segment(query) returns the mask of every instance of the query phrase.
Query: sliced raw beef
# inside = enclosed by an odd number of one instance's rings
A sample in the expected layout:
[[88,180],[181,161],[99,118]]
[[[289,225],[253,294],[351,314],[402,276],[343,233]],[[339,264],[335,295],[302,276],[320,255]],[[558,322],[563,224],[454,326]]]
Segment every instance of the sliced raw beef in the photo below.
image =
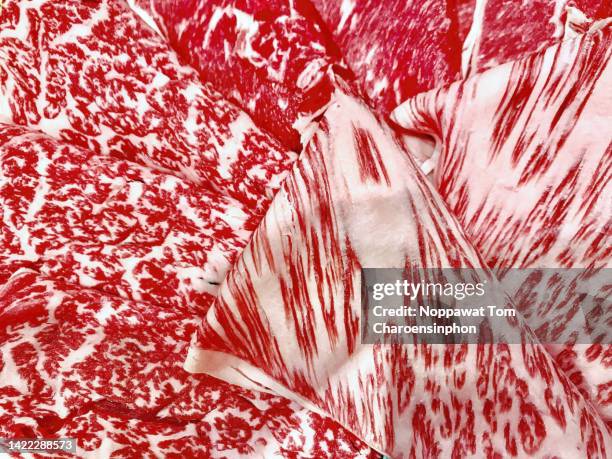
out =
[[212,374],[248,388],[262,384],[311,408],[327,413],[374,448],[393,457],[452,457],[559,456],[571,451],[581,457],[607,457],[610,439],[604,423],[540,345],[363,345],[360,340],[361,292],[359,282],[361,267],[478,267],[481,262],[438,196],[407,155],[402,152],[387,129],[356,98],[337,92],[313,137],[280,190],[253,238],[226,278],[215,303],[206,316],[185,366],[188,370]]
[[608,0],[534,0],[519,2],[512,0],[455,0],[457,4],[459,26],[464,44],[463,49],[462,64],[464,75],[517,59],[531,53],[543,50],[563,38],[570,38],[583,31],[594,21],[612,17],[612,3]]
[[370,450],[350,434],[331,421],[303,410],[287,399],[248,392],[204,375],[193,375],[182,370],[180,357],[186,349],[195,326],[194,317],[144,303],[127,301],[59,281],[53,281],[31,270],[19,270],[0,290],[0,436],[12,438],[74,437],[79,441],[79,457],[144,457],[150,455],[169,457],[252,457],[256,455],[291,457],[300,454],[317,457],[321,452],[332,448],[345,458],[368,457]]
[[[497,67],[448,87],[417,96],[400,106],[394,113],[396,120],[406,128],[437,137],[441,152],[433,178],[437,188],[489,266],[502,271],[508,268],[589,268],[589,277],[602,268],[612,268],[612,201],[612,94],[610,90],[612,83],[612,25],[601,30],[554,46],[541,53]],[[517,305],[543,342],[559,343],[559,333],[571,332],[567,325],[576,315],[589,310],[586,319],[594,329],[597,323],[608,332],[612,318],[608,283],[603,304],[584,304],[583,293],[594,303],[597,292],[566,292],[550,305],[533,304],[517,295]],[[612,362],[609,338],[593,335],[593,342],[609,345],[578,346],[566,349],[550,348],[562,367],[590,398],[607,420],[612,420]],[[585,278],[586,274],[580,270],[575,279]]]
[[167,308],[129,301],[55,280],[51,280],[31,270],[21,270],[16,272],[2,288],[0,313],[2,317],[0,333],[3,367],[0,377],[2,387],[4,415],[31,419],[16,423],[36,427],[36,418],[42,421],[38,428],[53,430],[61,425],[61,420],[78,413],[88,404],[101,405],[101,409],[116,407],[117,411],[131,412],[134,417],[154,416],[187,388],[192,378],[178,367],[176,356],[184,351],[195,325],[192,316]]
[[[142,0],[138,2],[156,21],[174,49],[199,72],[203,80],[212,82],[225,97],[234,101],[250,114],[259,126],[265,128],[287,147],[296,151],[301,150],[300,136],[313,118],[320,114],[329,101],[333,90],[333,73],[329,69],[340,61],[339,53],[319,23],[320,19],[309,1],[271,0]],[[337,65],[335,71],[342,71]]]
[[2,217],[0,224],[0,263],[8,265],[37,266],[44,273],[126,298],[195,311],[205,311],[212,302],[220,284],[239,251],[245,246],[259,219],[243,214],[239,201],[172,175],[161,173],[128,161],[98,155],[53,139],[39,132],[0,123],[0,210]]
[[386,117],[400,102],[413,95],[453,81],[458,77],[460,62],[459,58],[461,48],[455,24],[454,3],[443,0],[312,0],[337,43],[348,65],[356,75],[361,87],[370,99],[377,113]]
[[86,1],[79,0],[30,2],[25,0],[9,0],[3,3],[6,14],[0,15],[0,121],[31,126],[55,137],[103,154],[138,162],[166,170],[215,189],[242,202],[244,210],[263,212],[295,156],[257,128],[246,114],[222,98],[209,84],[201,84],[194,69],[180,65],[174,52],[120,0]]

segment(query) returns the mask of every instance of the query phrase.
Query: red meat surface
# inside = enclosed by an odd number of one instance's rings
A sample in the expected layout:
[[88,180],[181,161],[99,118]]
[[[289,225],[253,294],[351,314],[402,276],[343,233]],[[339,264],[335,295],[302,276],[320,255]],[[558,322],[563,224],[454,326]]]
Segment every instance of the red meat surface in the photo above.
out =
[[454,3],[443,0],[414,1],[410,0],[312,0],[351,69],[355,74],[360,87],[369,98],[373,107],[378,114],[385,117],[400,103],[415,94],[455,80],[459,76],[461,44],[458,39]]
[[[288,397],[328,414],[376,449],[393,457],[455,457],[561,456],[568,450],[585,457],[607,457],[610,440],[606,425],[542,346],[528,341],[522,344],[448,345],[366,345],[360,339],[361,290],[358,282],[362,267],[480,267],[482,262],[435,191],[409,158],[398,147],[392,135],[360,101],[347,94],[338,93],[296,166],[285,182],[252,239],[228,275],[212,308],[204,320],[185,367],[191,371],[209,373],[246,387],[263,384]],[[522,325],[507,323],[511,329]]]
[[184,353],[196,324],[195,316],[154,305],[126,300],[48,278],[26,268],[16,272],[0,289],[0,436],[7,438],[77,438],[79,457],[147,457],[155,455],[172,458],[189,457],[294,457],[299,454],[321,457],[321,452],[334,450],[343,458],[370,457],[369,448],[334,423],[299,407],[287,399],[246,391],[204,375],[192,375],[182,370],[182,360],[176,357]]
[[[610,268],[612,137],[612,118],[609,112],[612,101],[609,89],[612,82],[612,26],[555,45],[543,52],[494,68],[461,82],[412,98],[394,112],[395,119],[406,128],[434,136],[440,147],[440,154],[434,174],[434,183],[487,264],[501,273],[509,268],[543,268],[541,276],[545,277],[545,268],[583,268],[576,271],[576,281],[590,276],[607,275],[605,268]],[[573,290],[574,283],[559,285],[549,278],[549,288],[560,289],[556,300],[547,305],[530,302],[528,297],[522,298],[519,290],[511,293],[524,304],[517,304],[542,342],[572,344],[570,334],[577,330],[570,324],[585,313],[584,320],[593,330],[588,346],[583,340],[573,347],[549,346],[549,352],[560,359],[560,364],[609,422],[612,415],[612,402],[608,394],[612,378],[609,331],[610,320],[609,279],[602,292]]]
[[221,281],[248,238],[296,156],[251,122],[247,114],[225,100],[210,84],[201,82],[195,71],[183,65],[163,39],[147,28],[121,1],[100,2],[5,2],[0,24],[0,194],[1,207],[0,292],[0,437],[75,437],[79,440],[79,456],[146,457],[153,454],[175,457],[319,456],[333,450],[343,457],[370,457],[370,448],[334,422],[282,398],[243,390],[210,377],[191,375],[181,369],[197,318],[207,310]]
[[255,126],[247,114],[228,102],[209,84],[201,82],[193,69],[180,64],[176,55],[164,41],[147,26],[120,0],[47,2],[33,4],[27,1],[9,0],[2,6],[10,12],[0,17],[0,121],[26,125],[43,131],[51,136],[102,154],[129,160],[167,171],[216,190],[241,202],[244,213],[263,212],[295,156]]
[[206,311],[227,271],[257,224],[257,219],[242,212],[240,203],[217,192],[172,175],[162,173],[131,162],[97,154],[53,139],[41,133],[24,128],[0,124],[0,203],[4,215],[0,261],[4,264],[37,265],[43,273],[126,298],[175,308],[201,312]]
[[171,45],[188,63],[198,70],[203,80],[212,82],[225,97],[234,101],[252,116],[259,126],[266,129],[290,150],[301,151],[301,137],[311,120],[320,114],[329,102],[334,84],[333,69],[343,73],[339,52],[309,1],[267,0],[171,0],[142,0],[138,3],[158,24]]
[[570,38],[585,30],[592,22],[612,17],[612,3],[607,0],[536,0],[525,2],[518,2],[511,0],[455,0],[457,4],[459,27],[464,45],[463,65],[464,73],[479,71],[520,58],[528,54],[540,51],[565,38]]
[[[511,2],[504,0],[86,0],[0,0],[0,438],[76,437],[79,457],[359,458],[568,457],[608,458],[612,449],[612,362],[609,293],[612,142],[609,1],[597,0]],[[519,344],[363,344],[361,270],[367,268],[475,268],[480,281],[508,281],[511,266],[533,269],[503,292],[505,305],[520,311],[517,318],[499,320],[498,327],[523,339]],[[569,283],[545,268],[579,268]],[[539,287],[552,292],[552,300],[542,305],[531,295]],[[581,287],[583,278],[605,280],[598,291]]]

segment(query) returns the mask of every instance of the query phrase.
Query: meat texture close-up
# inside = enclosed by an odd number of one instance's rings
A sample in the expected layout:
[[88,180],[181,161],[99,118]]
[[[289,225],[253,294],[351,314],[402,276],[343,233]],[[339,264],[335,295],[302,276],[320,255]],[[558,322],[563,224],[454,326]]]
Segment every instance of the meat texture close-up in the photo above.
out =
[[[582,268],[591,274],[611,267],[610,231],[612,204],[612,149],[611,138],[599,134],[610,130],[610,117],[605,114],[612,105],[612,61],[612,25],[553,46],[544,51],[497,67],[443,89],[422,94],[398,107],[394,114],[400,125],[435,137],[443,145],[433,179],[449,208],[463,226],[489,267],[503,271],[509,268]],[[612,421],[611,374],[600,371],[610,366],[611,350],[602,349],[599,341],[595,339],[591,346],[579,345],[569,348],[550,346],[551,355],[560,359],[573,379],[587,394],[606,421]],[[543,343],[556,343],[560,334],[575,332],[575,328],[567,325],[576,313],[576,297],[597,292],[566,292],[546,307],[527,301],[519,308]],[[612,311],[594,307],[587,319],[593,329],[597,323],[610,324]],[[583,276],[586,272],[580,269],[575,276]]]
[[[0,0],[0,456],[45,458],[311,458],[318,459],[609,458],[612,449],[612,1],[603,0]],[[459,283],[498,288],[489,318],[477,317],[472,291],[448,300],[446,289]],[[416,327],[410,306],[418,303],[435,327]],[[375,341],[369,335],[377,309],[386,328]],[[384,292],[372,311],[370,273]],[[384,280],[396,271],[398,294]],[[405,290],[440,284],[440,292]],[[464,331],[475,322],[476,338]]]

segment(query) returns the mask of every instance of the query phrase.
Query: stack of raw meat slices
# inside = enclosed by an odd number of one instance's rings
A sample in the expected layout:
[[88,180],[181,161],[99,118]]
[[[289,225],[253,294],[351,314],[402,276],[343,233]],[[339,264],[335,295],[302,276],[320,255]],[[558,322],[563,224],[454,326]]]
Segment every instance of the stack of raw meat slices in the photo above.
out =
[[[546,276],[545,268],[581,268],[580,275],[606,277],[611,264],[612,168],[612,32],[610,4],[604,0],[516,2],[485,0],[372,1],[368,0],[4,0],[0,12],[0,438],[76,438],[78,457],[309,457],[313,458],[426,457],[609,457],[612,453],[612,351],[609,342],[611,278],[595,297],[602,300],[585,316],[592,343],[571,343],[568,328],[585,293]],[[488,279],[503,279],[510,268],[532,268],[528,282],[558,288],[557,301],[542,307],[520,288],[509,292],[522,318],[505,323],[526,337],[522,344],[468,344],[370,345],[361,343],[361,268],[476,268]]]

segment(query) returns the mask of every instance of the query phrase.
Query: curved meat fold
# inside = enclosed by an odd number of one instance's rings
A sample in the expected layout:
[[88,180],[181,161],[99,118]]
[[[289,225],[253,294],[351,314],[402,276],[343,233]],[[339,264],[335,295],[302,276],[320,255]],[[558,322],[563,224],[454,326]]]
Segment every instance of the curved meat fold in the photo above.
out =
[[217,300],[205,317],[184,367],[191,372],[204,372],[244,387],[281,394],[334,419],[379,451],[393,457],[449,457],[557,456],[571,450],[584,457],[607,457],[611,442],[606,426],[541,345],[526,340],[524,344],[446,345],[365,345],[360,342],[360,273],[362,267],[482,267],[482,261],[429,183],[395,141],[392,133],[356,98],[339,90],[290,176],[285,181],[260,226],[221,286]]
[[205,375],[193,375],[185,372],[176,356],[183,354],[196,327],[195,316],[171,309],[123,299],[49,278],[29,269],[20,269],[0,289],[0,436],[7,438],[78,438],[78,457],[141,457],[159,455],[169,458],[192,457],[196,458],[274,456],[289,457],[298,453],[318,457],[331,448],[344,458],[370,458],[369,448],[331,421],[301,408],[289,400],[243,390]]
[[[436,137],[440,146],[440,155],[434,174],[434,184],[488,265],[502,275],[509,268],[541,268],[542,281],[555,288],[554,279],[547,279],[546,268],[583,268],[575,278],[608,274],[604,268],[610,268],[612,147],[612,97],[609,89],[612,82],[612,25],[556,45],[538,54],[488,70],[471,78],[408,100],[394,111],[394,117],[403,127]],[[549,349],[564,370],[598,409],[606,421],[612,420],[612,402],[609,395],[612,383],[610,336],[594,336],[591,345],[558,346],[560,333],[572,332],[564,325],[578,313],[585,294],[595,301],[596,292],[567,291],[550,305],[532,304],[516,290],[517,306],[543,343],[550,343]],[[611,318],[608,280],[603,304],[593,304],[587,318],[593,327],[598,324],[608,331]]]
[[298,151],[302,148],[302,137],[307,134],[310,122],[324,111],[330,101],[335,86],[334,72],[347,76],[339,52],[309,1],[269,0],[141,0],[137,3],[158,25],[170,44],[185,61],[198,70],[203,80],[212,82],[225,97],[235,102],[251,116],[259,126],[267,130],[287,148]]
[[262,214],[296,156],[254,125],[248,115],[222,97],[210,84],[200,82],[194,69],[180,64],[177,56],[159,36],[141,21],[122,1],[112,0],[84,2],[78,0],[33,2],[10,0],[4,2],[0,27],[0,122],[28,125],[53,137],[101,154],[121,158],[166,171],[207,186],[242,203],[242,211]]
[[458,38],[454,0],[312,0],[357,79],[358,85],[368,97],[373,108],[381,116],[386,118],[399,103],[416,94],[453,81],[459,77],[461,45]]
[[572,38],[585,31],[596,22],[612,17],[612,4],[607,0],[536,0],[525,2],[518,2],[511,0],[455,0],[461,40],[463,42],[462,63],[462,71],[465,76],[511,61],[524,57],[531,53],[542,51],[555,43],[564,39]]

